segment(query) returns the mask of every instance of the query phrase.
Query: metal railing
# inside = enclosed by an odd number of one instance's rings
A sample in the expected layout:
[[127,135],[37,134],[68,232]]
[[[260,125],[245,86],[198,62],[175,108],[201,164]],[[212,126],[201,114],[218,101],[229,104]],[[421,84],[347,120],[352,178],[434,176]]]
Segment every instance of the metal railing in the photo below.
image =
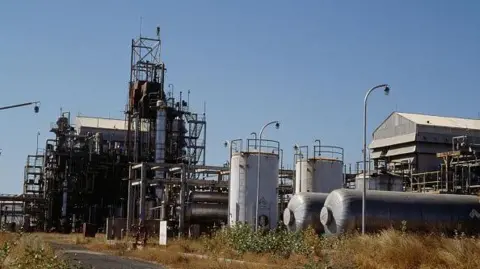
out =
[[260,149],[262,153],[280,154],[280,143],[279,141],[264,139],[261,140],[257,139],[247,139],[247,151],[250,152],[259,152]]

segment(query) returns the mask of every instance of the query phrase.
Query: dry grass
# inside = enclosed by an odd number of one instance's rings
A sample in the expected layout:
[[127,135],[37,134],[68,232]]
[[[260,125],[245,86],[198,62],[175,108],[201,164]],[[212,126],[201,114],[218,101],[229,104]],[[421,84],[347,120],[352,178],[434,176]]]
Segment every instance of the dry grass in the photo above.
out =
[[476,258],[480,253],[480,239],[462,237],[452,238],[447,238],[440,236],[433,235],[425,236],[406,234],[397,231],[389,230],[376,235],[360,236],[354,236],[342,241],[337,252],[342,254],[333,255],[345,260],[350,260],[348,266],[359,268],[376,268],[380,269],[397,268],[420,268],[425,269],[430,268],[434,269],[447,268],[465,269],[470,268],[480,268],[480,260]]
[[[144,249],[130,250],[128,240],[112,243],[108,243],[101,237],[85,239],[77,235],[45,235],[60,241],[81,244],[92,250],[108,252],[129,257],[152,261],[166,265],[172,268],[194,268],[198,269],[215,268],[268,268],[272,267],[297,268],[348,268],[383,269],[397,268],[414,269],[431,269],[452,268],[459,269],[480,268],[480,243],[480,239],[461,236],[450,238],[433,235],[415,235],[393,230],[389,230],[373,235],[349,235],[338,237],[319,238],[310,231],[305,232],[300,240],[303,247],[294,247],[299,241],[288,242],[289,252],[285,252],[285,246],[270,240],[274,237],[251,242],[243,242],[244,238],[234,238],[233,242],[223,234],[192,240],[185,239],[169,241],[167,247],[156,246],[153,239]],[[223,258],[241,260],[250,263],[231,263],[217,260]],[[255,246],[256,250],[244,251],[253,247],[247,244],[266,244],[260,250]],[[208,255],[207,259],[201,259],[194,255]],[[278,239],[283,241],[292,239],[288,237]]]
[[72,268],[62,260],[58,258],[48,244],[39,237],[31,234],[28,235],[15,233],[0,232],[0,243],[1,247],[0,254],[0,269],[7,268],[30,269],[39,268],[62,269]]

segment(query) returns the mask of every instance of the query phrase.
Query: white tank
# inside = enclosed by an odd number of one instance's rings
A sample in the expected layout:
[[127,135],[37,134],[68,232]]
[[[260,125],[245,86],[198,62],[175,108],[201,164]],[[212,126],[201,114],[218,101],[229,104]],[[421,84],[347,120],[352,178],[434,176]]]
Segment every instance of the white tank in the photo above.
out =
[[295,193],[305,192],[328,193],[336,189],[342,188],[344,179],[343,172],[343,164],[341,160],[319,157],[306,160],[298,160],[296,164],[296,172]]
[[[238,222],[255,225],[257,185],[257,177],[258,159],[259,153],[255,152],[241,152],[232,154],[231,162],[229,200],[229,224],[234,225]],[[279,170],[279,154],[261,153],[259,192],[259,202],[258,213],[259,219],[258,226],[272,229],[276,227],[278,218],[278,204],[277,193]],[[264,222],[266,216],[267,222]]]

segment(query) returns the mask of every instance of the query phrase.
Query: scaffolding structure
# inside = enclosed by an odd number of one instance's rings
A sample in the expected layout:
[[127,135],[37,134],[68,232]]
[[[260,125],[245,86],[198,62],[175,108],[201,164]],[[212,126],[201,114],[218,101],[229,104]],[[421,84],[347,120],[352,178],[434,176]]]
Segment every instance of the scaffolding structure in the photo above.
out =
[[411,173],[411,192],[430,192],[447,193],[470,194],[478,194],[480,187],[480,144],[477,144],[470,140],[468,136],[460,136],[452,138],[452,151],[437,153],[437,157],[441,159],[442,163],[438,171],[434,171],[422,173]]
[[[41,200],[43,201],[45,197],[44,178],[44,154],[43,150],[39,150],[37,149],[36,155],[28,155],[27,158],[24,173],[24,178],[23,195],[26,197],[35,198],[39,201]],[[35,228],[40,225],[44,222],[44,213],[46,209],[44,203],[35,202],[27,201],[23,201],[23,208],[24,214],[30,216],[31,226]]]

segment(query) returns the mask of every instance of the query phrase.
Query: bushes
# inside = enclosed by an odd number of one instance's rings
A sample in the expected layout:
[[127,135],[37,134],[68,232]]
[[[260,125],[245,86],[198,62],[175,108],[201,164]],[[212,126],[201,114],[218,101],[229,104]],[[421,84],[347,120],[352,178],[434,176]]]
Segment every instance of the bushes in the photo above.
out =
[[[223,229],[211,237],[202,239],[205,253],[208,255],[213,253],[223,255],[230,252],[236,253],[238,258],[244,258],[252,254],[259,256],[272,254],[285,264],[298,266],[302,264],[307,268],[425,268],[480,268],[480,261],[476,257],[480,255],[480,240],[460,235],[450,238],[439,235],[421,235],[409,233],[403,229],[399,231],[393,230],[386,230],[376,234],[363,235],[355,234],[327,237],[318,237],[312,229],[301,232],[289,232],[282,230],[262,233],[256,232],[248,225],[236,225],[235,227]],[[251,257],[249,261],[256,261]]]
[[313,254],[320,244],[320,240],[313,230],[309,229],[303,232],[289,232],[285,230],[279,230],[266,232],[260,231],[254,231],[250,225],[240,224],[233,227],[228,227],[218,232],[211,239],[204,239],[205,247],[210,250],[230,248],[240,254],[249,252],[256,253],[268,253],[284,257],[288,257],[293,254],[305,255],[309,255]]
[[7,233],[2,232],[0,236],[0,242],[1,246],[0,253],[0,269],[6,268],[31,269],[39,268],[46,269],[61,269],[80,268],[78,267],[72,267],[55,255],[52,249],[37,237],[30,235]]

